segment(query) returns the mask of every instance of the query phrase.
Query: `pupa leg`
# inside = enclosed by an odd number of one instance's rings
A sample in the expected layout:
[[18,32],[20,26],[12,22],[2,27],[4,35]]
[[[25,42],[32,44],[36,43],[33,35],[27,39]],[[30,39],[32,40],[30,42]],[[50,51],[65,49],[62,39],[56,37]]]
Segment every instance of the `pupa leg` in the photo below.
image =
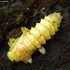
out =
[[29,29],[25,27],[21,27],[21,30],[23,34],[24,35],[28,34],[26,33],[29,32]]
[[30,56],[27,61],[29,62],[27,63],[32,63],[32,58]]
[[45,54],[46,52],[45,48],[42,46],[42,47],[37,50],[42,54]]
[[14,38],[10,38],[8,44],[10,47],[12,44],[15,40]]

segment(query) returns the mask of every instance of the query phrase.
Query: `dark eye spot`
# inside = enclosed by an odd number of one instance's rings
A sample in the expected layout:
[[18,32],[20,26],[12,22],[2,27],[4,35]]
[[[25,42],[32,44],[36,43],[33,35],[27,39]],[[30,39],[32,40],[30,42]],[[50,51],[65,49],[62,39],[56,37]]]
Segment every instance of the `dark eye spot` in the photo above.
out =
[[55,23],[55,21],[52,22]]
[[27,50],[26,52],[28,52]]
[[30,32],[29,34],[31,34]]
[[27,42],[28,44],[28,41]]

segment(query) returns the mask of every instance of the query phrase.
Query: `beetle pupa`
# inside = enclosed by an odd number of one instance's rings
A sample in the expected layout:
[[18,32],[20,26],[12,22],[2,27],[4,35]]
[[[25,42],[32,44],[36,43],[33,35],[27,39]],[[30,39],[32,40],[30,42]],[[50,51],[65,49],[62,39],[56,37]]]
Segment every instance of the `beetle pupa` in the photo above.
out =
[[55,13],[57,12],[53,13],[49,15],[44,17],[44,19],[41,19],[40,23],[36,23],[36,26],[31,28],[30,30],[25,27],[22,27],[21,29],[23,33],[20,37],[16,39],[12,38],[10,38],[8,44],[10,47],[10,48],[7,54],[8,58],[12,61],[18,61],[16,62],[23,61],[25,63],[32,63],[32,59],[31,56],[36,50],[40,50],[38,51],[41,52],[43,54],[45,54],[46,51],[45,51],[44,47],[40,46],[43,44],[45,44],[46,40],[48,40],[52,38],[50,37],[54,35],[57,30],[58,32],[58,26],[59,28],[62,18],[62,17],[60,13]]

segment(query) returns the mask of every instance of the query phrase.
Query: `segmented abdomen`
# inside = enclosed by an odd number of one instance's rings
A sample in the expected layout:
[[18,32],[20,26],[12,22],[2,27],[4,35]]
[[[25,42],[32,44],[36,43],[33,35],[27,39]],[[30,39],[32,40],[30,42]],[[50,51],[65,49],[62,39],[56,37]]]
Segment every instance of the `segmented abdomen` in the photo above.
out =
[[31,56],[37,49],[43,54],[45,54],[45,49],[42,47],[40,46],[46,42],[46,40],[49,40],[50,39],[52,35],[54,35],[57,30],[58,32],[58,28],[61,22],[62,19],[62,15],[61,17],[60,13],[53,13],[51,14],[47,16],[46,15],[44,19],[41,19],[40,23],[36,23],[35,29],[33,26],[31,29],[31,30],[26,29],[28,28],[23,27],[22,30],[23,34],[13,42],[11,40],[14,40],[12,39],[11,38],[9,43],[8,41],[8,43],[10,47],[10,49],[7,55],[8,55],[8,57],[11,61],[15,61],[13,60],[18,61],[24,61],[22,62],[29,63],[27,62],[32,63],[32,60]]

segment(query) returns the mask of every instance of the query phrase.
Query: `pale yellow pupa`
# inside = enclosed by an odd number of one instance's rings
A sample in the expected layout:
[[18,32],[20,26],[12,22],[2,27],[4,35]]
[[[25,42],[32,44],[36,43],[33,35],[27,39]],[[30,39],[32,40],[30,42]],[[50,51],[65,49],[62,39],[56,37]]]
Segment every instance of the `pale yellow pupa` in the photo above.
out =
[[18,61],[16,62],[23,61],[25,63],[32,63],[32,58],[31,57],[33,53],[37,50],[39,50],[39,52],[42,52],[40,53],[45,54],[46,50],[44,49],[45,48],[40,45],[47,43],[46,42],[46,40],[48,40],[52,38],[50,37],[54,35],[57,30],[58,32],[58,26],[59,28],[62,18],[62,17],[60,13],[55,13],[57,12],[53,13],[49,15],[44,17],[44,19],[41,19],[40,23],[36,23],[36,26],[31,28],[30,30],[25,27],[21,27],[21,29],[23,33],[20,37],[16,39],[12,38],[10,38],[8,44],[10,47],[10,48],[7,54],[8,58],[12,61]]

